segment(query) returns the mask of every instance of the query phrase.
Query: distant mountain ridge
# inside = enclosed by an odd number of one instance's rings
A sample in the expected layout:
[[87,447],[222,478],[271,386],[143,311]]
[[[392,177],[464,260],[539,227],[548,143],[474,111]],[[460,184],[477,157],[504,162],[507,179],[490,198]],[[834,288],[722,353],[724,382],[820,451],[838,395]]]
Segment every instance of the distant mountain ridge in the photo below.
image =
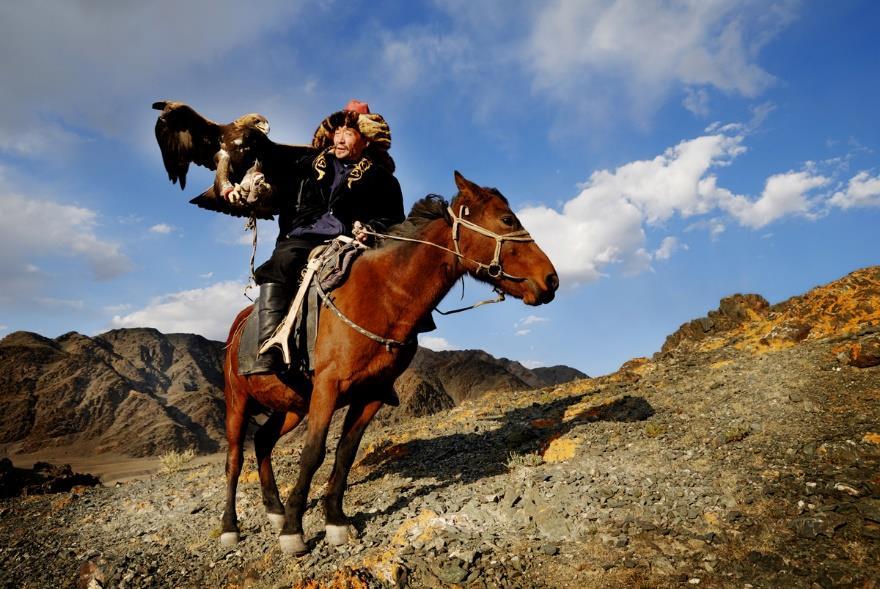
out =
[[[91,338],[72,331],[53,340],[31,332],[15,332],[0,340],[0,388],[5,410],[0,416],[0,453],[28,453],[52,447],[74,447],[84,452],[113,452],[135,456],[145,456],[189,448],[208,453],[222,449],[224,440],[223,343],[190,334],[164,334],[152,328],[116,329]],[[586,375],[566,366],[531,371],[517,362],[497,358],[480,350],[445,352],[419,349],[413,364],[396,383],[403,407],[382,410],[385,421],[437,413],[490,390],[505,391],[543,387]]]
[[73,332],[51,339],[30,332],[15,332],[0,341],[0,390],[6,410],[0,417],[0,448],[23,453],[36,451],[48,446],[82,446],[84,450],[99,452],[111,451],[137,456],[156,454],[175,448],[190,447],[204,452],[217,451],[223,429],[222,352],[216,343],[197,335],[185,334],[164,335],[153,329],[138,328],[113,330],[92,338]]

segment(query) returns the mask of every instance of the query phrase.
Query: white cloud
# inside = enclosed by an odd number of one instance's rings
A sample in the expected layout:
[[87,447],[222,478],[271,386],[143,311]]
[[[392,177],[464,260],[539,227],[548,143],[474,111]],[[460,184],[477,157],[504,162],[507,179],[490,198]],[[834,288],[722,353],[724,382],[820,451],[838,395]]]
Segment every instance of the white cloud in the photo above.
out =
[[539,323],[549,322],[549,318],[541,316],[533,315],[529,315],[516,321],[515,324],[516,327],[522,327]]
[[206,279],[210,279],[213,275],[215,273],[211,272],[207,272],[207,273],[197,275],[200,277],[198,278]]
[[150,232],[160,234],[169,234],[176,230],[176,228],[172,226],[165,223],[160,223],[152,226],[149,229]]
[[688,110],[697,116],[701,117],[705,117],[709,115],[709,95],[705,88],[701,88],[695,89],[691,88],[687,88],[685,97],[681,104]]
[[399,89],[405,90],[421,84],[439,83],[444,76],[457,75],[470,68],[470,44],[464,37],[457,35],[437,35],[421,28],[414,28],[405,31],[397,36],[387,35],[382,48],[382,58],[385,66],[390,75],[390,83]]
[[128,303],[121,303],[123,304],[111,305],[105,306],[103,309],[105,313],[116,315],[128,310],[132,308],[132,305]]
[[111,323],[114,328],[129,327],[153,327],[165,333],[195,333],[210,339],[225,341],[229,328],[237,313],[249,303],[243,295],[244,285],[234,281],[225,281],[203,288],[182,291],[161,296],[154,299],[144,308],[122,316],[117,315],[112,318]]
[[532,332],[531,331],[530,329],[520,329],[515,332],[516,337],[517,336],[525,336]]
[[707,213],[717,205],[718,194],[711,168],[728,165],[736,156],[744,152],[743,136],[717,133],[682,142],[652,159],[627,163],[614,170],[601,170],[593,173],[578,195],[564,204],[562,212],[543,206],[529,207],[517,213],[548,254],[560,275],[575,282],[597,280],[602,274],[602,269],[612,263],[621,263],[626,274],[635,274],[649,268],[651,256],[645,249],[646,234],[643,225],[653,225],[666,221],[675,214],[685,217]]
[[848,184],[845,190],[836,192],[829,201],[832,205],[845,209],[856,207],[869,207],[880,206],[880,175],[872,177],[867,171],[861,171],[849,180]]
[[828,179],[808,172],[790,172],[774,175],[767,179],[762,195],[757,201],[752,201],[744,196],[732,194],[728,191],[720,189],[723,196],[721,206],[736,218],[741,224],[754,229],[761,228],[784,216],[794,214],[808,215],[813,207],[807,198],[809,192],[828,183]]
[[47,256],[79,258],[87,262],[94,277],[99,280],[109,280],[131,269],[132,264],[127,256],[122,252],[119,244],[99,238],[95,233],[98,222],[98,214],[90,209],[46,200],[38,200],[15,194],[0,194],[0,207],[4,212],[0,217],[0,272],[7,277],[39,273],[39,267],[30,261],[23,263],[23,259]]
[[521,362],[522,365],[530,370],[533,369],[545,366],[546,364],[545,362],[537,360],[526,360]]
[[[798,216],[815,220],[825,206],[828,195],[819,191],[831,181],[808,164],[803,171],[791,171],[770,176],[758,198],[737,194],[719,184],[713,169],[732,165],[736,157],[745,152],[745,133],[751,128],[750,124],[710,125],[707,135],[684,141],[652,159],[630,162],[613,169],[593,172],[578,195],[564,203],[560,211],[544,206],[532,206],[519,211],[520,218],[552,260],[564,282],[575,283],[599,279],[609,265],[618,263],[623,274],[632,275],[648,269],[652,260],[667,260],[681,244],[676,236],[667,236],[655,252],[646,250],[646,230],[665,225],[674,215],[683,219],[715,213],[726,214],[744,227],[758,229],[785,217]],[[880,180],[862,172],[851,180],[846,192],[839,192],[830,201],[838,207],[851,202],[871,203],[880,196]],[[685,231],[706,228],[715,240],[726,230],[724,221],[717,216],[692,222]],[[767,109],[763,107],[756,117],[762,117]]]
[[[654,110],[675,85],[711,87],[724,92],[754,97],[772,83],[773,77],[756,64],[755,60],[760,50],[773,36],[793,19],[792,2],[781,2],[769,6],[765,3],[722,0],[711,2],[657,2],[558,0],[547,5],[541,4],[523,55],[538,88],[564,102],[572,104],[590,95],[589,89],[598,85],[618,84],[632,110],[643,112]],[[691,110],[705,110],[705,89],[688,98]]]
[[686,248],[686,246],[682,246],[677,238],[672,236],[668,236],[662,240],[660,247],[653,253],[653,258],[657,260],[668,260],[673,254],[676,251],[680,248]]
[[455,349],[444,337],[423,335],[419,335],[418,340],[420,346],[436,351],[445,351]]

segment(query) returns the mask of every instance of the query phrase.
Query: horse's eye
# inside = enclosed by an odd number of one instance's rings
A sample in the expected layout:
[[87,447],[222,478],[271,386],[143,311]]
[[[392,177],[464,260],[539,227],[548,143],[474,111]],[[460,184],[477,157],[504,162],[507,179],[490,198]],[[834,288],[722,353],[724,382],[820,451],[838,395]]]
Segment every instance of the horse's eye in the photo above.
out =
[[514,217],[509,215],[506,215],[501,218],[501,222],[507,226],[509,227],[513,227],[515,222],[514,221]]

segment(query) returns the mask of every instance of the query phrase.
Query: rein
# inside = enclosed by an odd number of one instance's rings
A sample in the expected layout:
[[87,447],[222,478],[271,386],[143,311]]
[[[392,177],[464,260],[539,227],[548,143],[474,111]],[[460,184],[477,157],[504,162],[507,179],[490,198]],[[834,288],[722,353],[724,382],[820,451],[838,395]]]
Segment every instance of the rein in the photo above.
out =
[[[453,221],[451,230],[454,250],[430,241],[376,232],[365,228],[360,229],[365,234],[380,238],[425,244],[448,252],[460,259],[473,263],[476,267],[476,272],[485,271],[489,277],[495,279],[502,278],[519,282],[526,280],[504,272],[501,261],[501,251],[504,241],[533,242],[534,240],[526,229],[502,234],[493,232],[464,218],[469,212],[468,208],[462,205],[457,216],[450,205],[446,208]],[[496,242],[493,258],[489,264],[470,258],[461,253],[459,242],[460,236],[460,226],[482,235],[493,238]],[[365,329],[347,317],[333,302],[331,296],[324,292],[316,280],[315,285],[318,294],[327,308],[333,311],[341,321],[359,333],[372,340],[382,344],[390,351],[391,347],[403,347],[413,340],[404,342],[383,337]],[[505,300],[505,294],[497,287],[492,288],[497,294],[496,298],[484,300],[472,305],[444,312],[435,306],[434,310],[444,316],[476,308],[486,304],[498,303]]]
[[325,306],[334,312],[340,320],[354,330],[372,340],[382,344],[389,350],[393,347],[402,347],[413,341],[412,339],[404,342],[380,336],[362,327],[347,317],[333,302],[331,296],[326,293],[321,287],[317,279],[314,283],[316,291],[322,300]]
[[[504,241],[529,242],[535,241],[527,231],[523,230],[500,234],[491,231],[463,218],[470,212],[466,206],[461,206],[457,216],[449,205],[447,210],[453,220],[452,235],[454,250],[433,242],[389,234],[381,233],[366,229],[362,229],[363,233],[381,238],[418,243],[429,245],[453,254],[458,258],[473,263],[476,267],[476,273],[485,270],[488,276],[492,278],[503,278],[514,281],[521,282],[526,278],[514,276],[504,272],[501,262],[501,249]],[[461,253],[459,244],[460,234],[459,227],[462,226],[475,232],[495,239],[496,245],[492,261],[488,264],[470,258]]]

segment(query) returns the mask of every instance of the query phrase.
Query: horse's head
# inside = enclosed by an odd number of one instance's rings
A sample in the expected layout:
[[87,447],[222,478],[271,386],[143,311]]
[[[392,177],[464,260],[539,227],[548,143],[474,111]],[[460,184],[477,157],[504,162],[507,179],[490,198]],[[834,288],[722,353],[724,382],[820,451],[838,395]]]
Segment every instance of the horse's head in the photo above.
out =
[[538,305],[552,301],[559,282],[555,269],[547,256],[534,241],[511,210],[506,198],[497,189],[481,187],[468,180],[456,171],[455,179],[459,192],[450,205],[450,211],[453,218],[453,237],[457,250],[465,258],[463,262],[471,275],[494,286],[504,292],[522,300],[528,305]]

